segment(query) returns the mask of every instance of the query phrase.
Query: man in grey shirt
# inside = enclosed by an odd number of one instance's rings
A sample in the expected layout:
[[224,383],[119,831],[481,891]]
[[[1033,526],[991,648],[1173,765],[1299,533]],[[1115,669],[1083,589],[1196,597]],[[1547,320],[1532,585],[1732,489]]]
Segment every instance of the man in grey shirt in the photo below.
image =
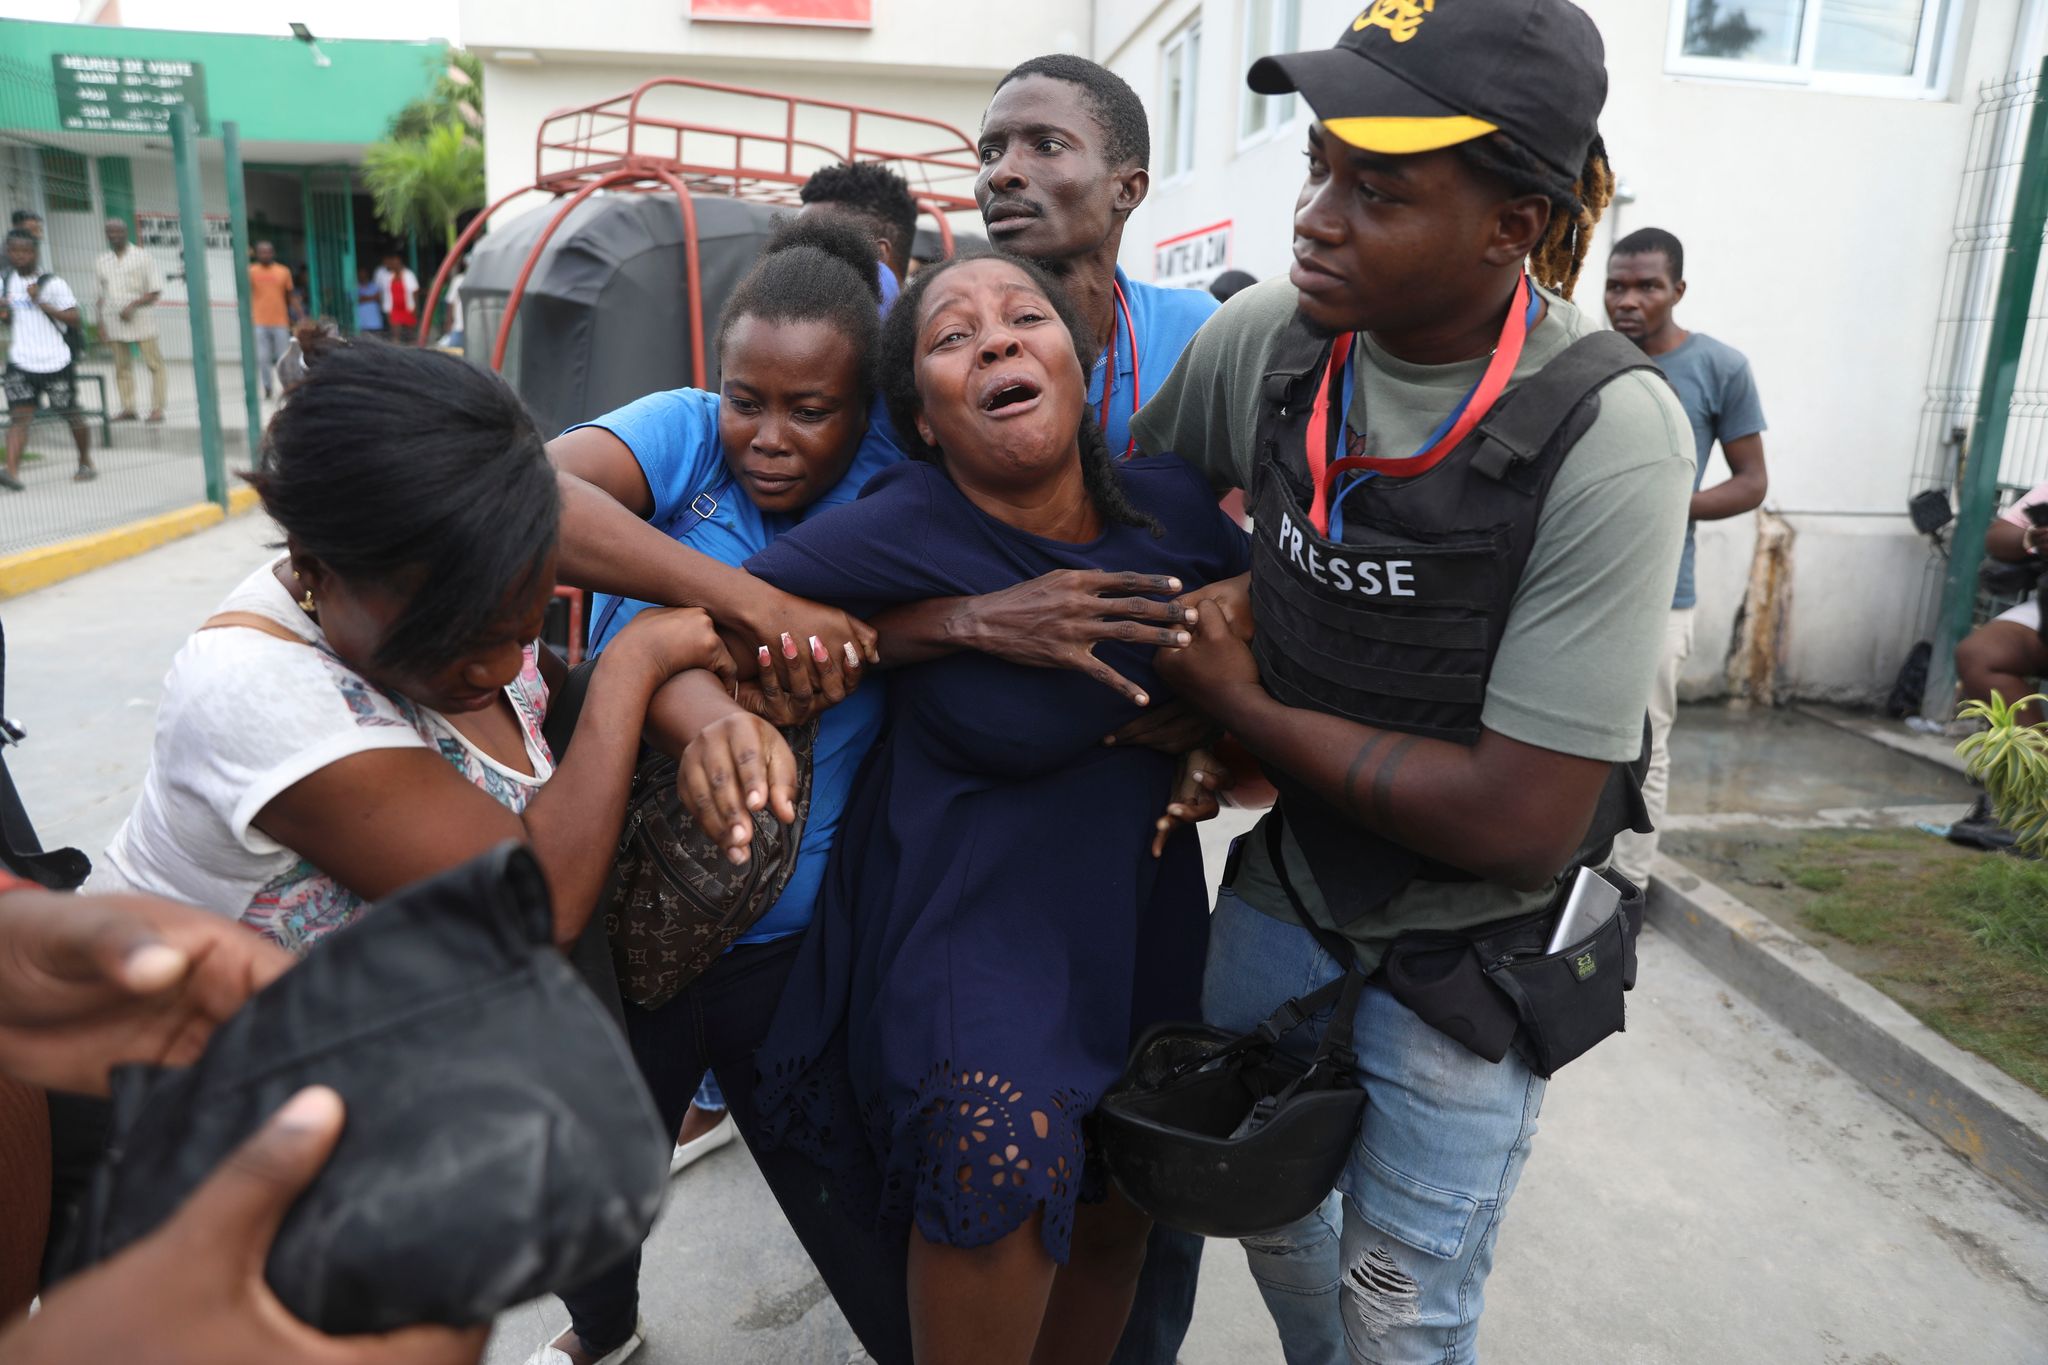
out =
[[[1684,548],[1657,678],[1650,700],[1652,756],[1642,793],[1652,823],[1661,824],[1666,810],[1669,770],[1668,739],[1674,721],[1679,677],[1691,650],[1696,599],[1694,523],[1736,517],[1762,504],[1768,485],[1762,434],[1766,426],[1749,363],[1739,351],[1708,335],[1680,328],[1672,314],[1686,293],[1681,242],[1671,232],[1647,227],[1626,236],[1616,245],[1609,263],[1605,300],[1610,323],[1652,357],[1676,390],[1693,432],[1697,461]],[[1647,885],[1658,835],[1622,834],[1615,844],[1615,868],[1639,885]],[[1700,488],[1712,450],[1718,440],[1730,472],[1729,478],[1709,488]]]

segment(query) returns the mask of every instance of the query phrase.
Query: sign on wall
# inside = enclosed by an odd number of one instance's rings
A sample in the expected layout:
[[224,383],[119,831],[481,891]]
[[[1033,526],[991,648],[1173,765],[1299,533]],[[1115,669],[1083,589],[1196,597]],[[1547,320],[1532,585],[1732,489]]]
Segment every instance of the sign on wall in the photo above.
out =
[[[182,221],[178,214],[140,210],[136,212],[136,243],[152,256],[165,282],[162,301],[169,305],[183,305],[190,299],[186,286]],[[233,245],[230,219],[225,215],[206,215],[205,220],[209,302],[233,306],[236,300]]]
[[690,18],[700,20],[863,28],[872,27],[872,0],[690,0]]
[[167,134],[174,110],[182,105],[191,107],[200,133],[208,132],[203,66],[198,62],[72,54],[51,54],[59,124],[66,131],[147,134]]
[[1227,220],[1161,240],[1155,247],[1154,282],[1162,286],[1195,288],[1206,287],[1213,278],[1229,267],[1231,253],[1232,221]]

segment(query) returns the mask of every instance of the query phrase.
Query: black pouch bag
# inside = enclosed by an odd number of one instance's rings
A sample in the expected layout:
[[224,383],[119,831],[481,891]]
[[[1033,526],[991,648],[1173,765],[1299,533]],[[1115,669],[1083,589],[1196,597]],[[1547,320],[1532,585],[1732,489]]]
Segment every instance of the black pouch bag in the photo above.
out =
[[[1614,872],[1600,872],[1622,893],[1618,908],[1591,935],[1553,955],[1544,950],[1570,887],[1568,881],[1542,911],[1461,931],[1422,931],[1403,934],[1389,945],[1375,979],[1420,1019],[1489,1062],[1500,1062],[1512,1046],[1536,1074],[1546,1077],[1625,1025],[1622,993],[1633,987],[1636,971],[1635,945],[1645,901],[1644,892]],[[1300,920],[1322,936],[1287,875],[1280,839],[1282,818],[1276,810],[1265,819],[1269,858]]]
[[201,1182],[295,1092],[316,1082],[337,1089],[347,1105],[346,1126],[329,1161],[287,1215],[267,1258],[267,1281],[290,1312],[327,1334],[381,1332],[421,1323],[473,1326],[524,1300],[584,1283],[640,1245],[660,1208],[671,1144],[620,1033],[552,944],[548,889],[530,852],[509,843],[457,869],[399,892],[326,941],[225,1023],[189,1069],[119,1068],[113,1076],[114,1135],[64,1264],[73,1271],[107,1258],[157,1228]]
[[1601,873],[1623,893],[1616,910],[1588,936],[1554,954],[1545,951],[1569,886],[1542,911],[1457,933],[1406,933],[1389,946],[1378,976],[1392,995],[1421,1019],[1488,1061],[1500,1062],[1511,1046],[1536,1073],[1546,1078],[1608,1036],[1625,1029],[1624,992],[1632,988],[1636,973],[1636,946],[1645,898],[1643,892],[1614,872]]

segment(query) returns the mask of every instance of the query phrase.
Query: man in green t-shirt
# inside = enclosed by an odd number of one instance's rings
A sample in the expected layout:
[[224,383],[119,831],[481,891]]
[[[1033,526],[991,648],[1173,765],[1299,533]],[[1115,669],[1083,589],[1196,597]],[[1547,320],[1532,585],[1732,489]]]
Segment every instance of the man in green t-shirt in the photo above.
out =
[[[1261,552],[1248,579],[1202,591],[1193,645],[1161,654],[1161,676],[1259,758],[1281,787],[1283,826],[1269,816],[1232,857],[1213,924],[1203,1010],[1211,1023],[1239,1032],[1344,970],[1319,943],[1343,944],[1364,972],[1411,930],[1461,931],[1543,911],[1578,864],[1604,862],[1623,768],[1639,761],[1694,469],[1688,421],[1666,381],[1612,345],[1568,298],[1613,180],[1595,127],[1607,85],[1598,30],[1566,0],[1461,0],[1453,5],[1369,4],[1330,50],[1262,59],[1249,73],[1254,91],[1301,94],[1314,112],[1290,275],[1245,289],[1201,331],[1134,427],[1143,450],[1178,452],[1225,490],[1250,492]],[[1470,1361],[1498,1223],[1527,1155],[1546,1083],[1515,1051],[1489,1062],[1423,1021],[1375,977],[1361,998],[1354,1043],[1368,1107],[1336,1200],[1303,1222],[1245,1244],[1292,1361]],[[1486,412],[1527,415],[1595,352],[1613,365],[1541,454],[1501,446],[1489,477]],[[1537,497],[1522,529],[1459,525],[1465,493],[1504,480]]]

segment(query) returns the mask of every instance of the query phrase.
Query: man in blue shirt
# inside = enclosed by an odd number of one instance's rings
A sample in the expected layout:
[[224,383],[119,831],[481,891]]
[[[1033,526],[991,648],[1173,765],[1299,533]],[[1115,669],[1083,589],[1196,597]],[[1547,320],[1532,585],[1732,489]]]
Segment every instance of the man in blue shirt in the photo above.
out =
[[[1678,678],[1691,648],[1695,602],[1693,525],[1699,521],[1728,519],[1756,509],[1766,497],[1768,482],[1762,434],[1767,427],[1749,365],[1741,352],[1705,334],[1684,330],[1672,314],[1686,293],[1682,244],[1671,232],[1645,227],[1622,238],[1611,255],[1604,299],[1611,324],[1651,356],[1675,388],[1693,429],[1697,455],[1695,489],[1664,653],[1650,701],[1652,755],[1642,792],[1652,823],[1662,823],[1668,792],[1668,736],[1674,721]],[[1638,885],[1646,885],[1659,836],[1625,833],[1615,841],[1615,868]],[[1700,488],[1712,449],[1718,440],[1731,476],[1710,488]]]
[[885,316],[897,297],[909,266],[917,231],[918,208],[904,177],[886,165],[875,161],[828,165],[813,173],[799,190],[802,216],[825,211],[853,220],[874,238],[878,262],[877,279],[881,289],[881,309]]
[[1000,80],[986,113],[978,144],[983,167],[974,189],[991,242],[999,251],[1032,259],[1056,275],[1083,314],[1095,324],[1091,340],[1099,352],[1089,391],[1111,453],[1119,458],[1131,452],[1130,418],[1159,389],[1195,332],[1220,306],[1205,290],[1171,289],[1133,281],[1116,265],[1125,225],[1149,192],[1149,132],[1144,106],[1126,82],[1102,66],[1070,54],[1051,54],[1021,64]]

